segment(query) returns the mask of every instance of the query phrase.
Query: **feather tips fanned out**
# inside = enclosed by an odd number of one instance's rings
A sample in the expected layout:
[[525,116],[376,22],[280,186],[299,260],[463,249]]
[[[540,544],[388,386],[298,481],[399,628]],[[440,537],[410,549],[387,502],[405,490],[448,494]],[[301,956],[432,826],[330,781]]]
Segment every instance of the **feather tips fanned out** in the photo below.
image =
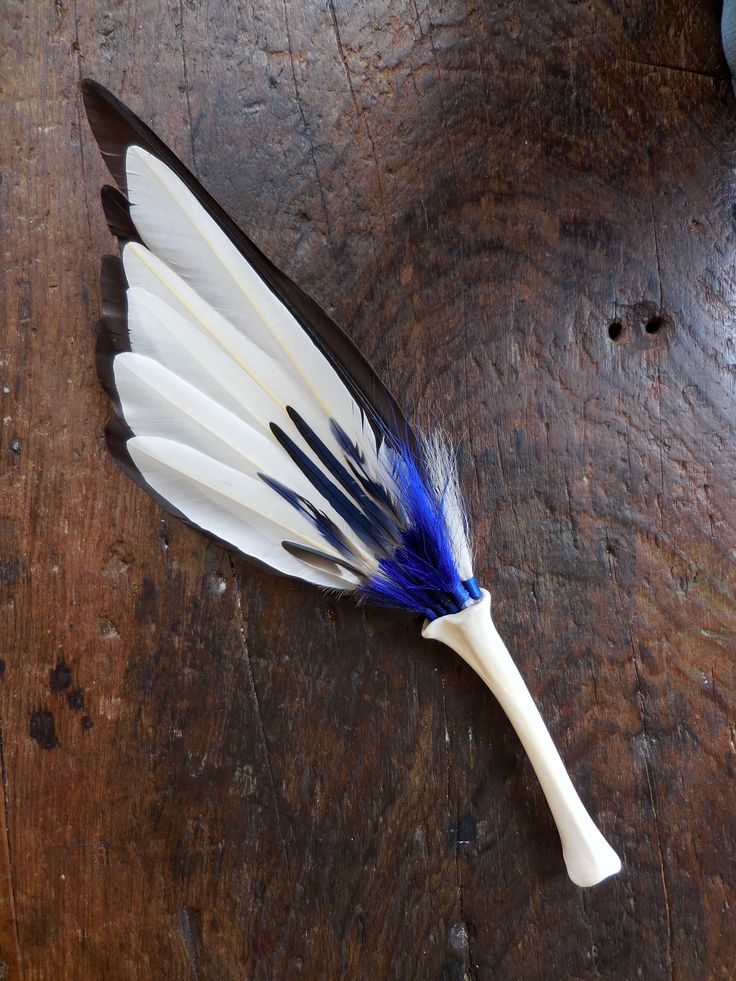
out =
[[358,403],[382,427],[396,432],[411,443],[413,437],[409,426],[397,402],[353,343],[312,298],[275,266],[244,233],[217,202],[202,186],[165,143],[125,105],[95,80],[85,79],[82,84],[82,92],[88,120],[107,167],[124,196],[127,192],[126,155],[129,147],[136,146],[146,150],[166,165],[192,193],[202,208],[211,216],[273,293],[293,315],[315,344],[336,368]]
[[108,426],[108,443],[119,464],[164,507],[269,569],[328,588],[354,592],[356,598],[420,612],[429,618],[456,611],[477,598],[465,517],[453,453],[438,436],[415,438],[395,400],[352,344],[325,312],[267,259],[150,129],[98,84],[87,80],[82,86],[88,117],[104,158],[120,189],[103,187],[102,203],[110,229],[121,243],[122,257],[105,257],[101,277],[103,315],[98,332],[97,367],[119,419]]

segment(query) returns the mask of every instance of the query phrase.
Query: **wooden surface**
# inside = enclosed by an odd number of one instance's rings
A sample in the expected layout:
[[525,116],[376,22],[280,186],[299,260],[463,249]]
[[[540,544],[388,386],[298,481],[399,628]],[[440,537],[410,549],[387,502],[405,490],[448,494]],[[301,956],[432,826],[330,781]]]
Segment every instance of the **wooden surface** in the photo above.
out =
[[[0,830],[0,977],[8,979],[421,979],[731,978],[736,974],[734,776],[736,304],[736,107],[719,47],[717,2],[393,0],[250,3],[7,1],[3,6],[3,225],[1,599],[3,826]],[[97,199],[106,172],[81,115],[78,81],[86,74],[110,86],[165,137],[260,245],[341,321],[418,419],[440,420],[457,439],[476,538],[478,578],[493,590],[495,615],[588,806],[626,863],[623,875],[587,893],[567,881],[551,817],[513,731],[476,677],[446,650],[422,642],[417,623],[252,570],[161,511],[110,464],[101,435],[108,409],[92,365],[99,256],[112,248]]]

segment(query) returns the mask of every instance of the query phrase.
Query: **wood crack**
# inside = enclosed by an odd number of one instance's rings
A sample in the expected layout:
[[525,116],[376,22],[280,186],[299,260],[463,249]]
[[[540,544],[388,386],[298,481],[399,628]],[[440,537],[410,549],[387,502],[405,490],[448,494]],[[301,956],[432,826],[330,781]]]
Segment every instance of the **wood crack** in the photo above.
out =
[[79,25],[76,0],[74,0],[73,8],[74,22],[74,41],[72,45],[77,65],[78,91],[76,102],[76,113],[79,137],[80,163],[82,174],[86,219],[90,251],[93,251],[93,240],[91,214],[88,191],[87,173],[82,134],[84,129],[84,122],[82,114],[81,91],[83,76],[81,61],[81,54],[79,38]]
[[314,145],[304,109],[297,79],[291,35],[290,25],[286,0],[283,0],[283,11],[292,79],[298,108],[304,131],[308,144],[312,163],[315,174],[325,222],[326,234],[330,250],[336,259],[336,253],[329,218],[329,214],[323,185],[317,163]]
[[258,729],[270,782],[279,832],[287,870],[291,871],[287,844],[283,829],[283,822],[278,800],[278,794],[270,757],[269,747],[264,725],[245,631],[241,590],[232,555],[227,551],[236,602],[237,627],[246,664],[255,711]]
[[[459,195],[459,184],[454,153],[447,120],[447,113],[442,88],[442,73],[434,41],[432,24],[428,15],[428,37],[434,65],[437,76],[440,106],[442,111],[442,127],[447,144],[456,195]],[[423,35],[418,8],[415,0],[412,0],[417,26],[422,37]]]
[[389,227],[386,212],[383,188],[374,140],[370,128],[364,109],[359,105],[352,80],[352,76],[343,46],[333,0],[329,0],[329,9],[338,52],[345,74],[354,107],[358,118],[364,126],[367,138],[370,144],[373,162],[376,175],[378,192],[384,226],[384,230],[388,233]]
[[[660,493],[659,508],[660,526],[664,532],[663,502],[664,498],[664,461],[662,439],[661,377],[659,355],[657,352],[657,390],[658,412],[658,441],[660,480]],[[654,197],[650,154],[649,161],[649,191],[648,195],[658,281],[659,297],[659,313],[663,313],[663,281],[659,245],[654,207]]]
[[[454,843],[455,882],[457,919],[467,934],[467,927],[465,923],[462,875],[462,868],[460,858],[460,844],[458,837],[461,828],[460,811],[460,799],[459,792],[455,799],[454,814],[455,838]],[[451,772],[450,749],[450,737],[447,712],[446,693],[444,677],[440,671],[446,767],[446,799],[448,828],[453,818],[453,808],[451,800]],[[469,934],[468,936],[468,946],[464,952],[465,967],[469,967]]]
[[639,705],[643,731],[645,749],[644,756],[645,771],[647,779],[649,797],[654,817],[654,825],[661,881],[666,913],[667,939],[667,947],[666,951],[670,978],[674,980],[674,975],[672,955],[672,931],[673,927],[669,893],[661,837],[657,794],[651,771],[649,759],[649,736],[646,718],[645,699],[638,664],[634,656],[634,664],[637,698]]
[[706,78],[715,81],[720,81],[724,76],[720,73],[715,73],[664,63],[652,62],[644,60],[625,58],[624,63],[652,69],[680,73],[695,77]]
[[190,148],[193,170],[197,170],[196,158],[194,142],[194,131],[190,97],[190,90],[187,61],[185,48],[184,29],[184,13],[183,0],[179,0],[180,36],[180,51],[181,55],[184,89],[186,107],[190,141]]
[[[617,602],[630,644],[635,677],[635,686],[644,743],[644,764],[650,802],[654,819],[654,827],[662,889],[666,915],[665,923],[666,929],[666,953],[670,979],[674,979],[674,973],[672,953],[672,939],[673,925],[660,828],[657,796],[649,760],[649,736],[644,693],[633,634],[624,614],[625,610],[612,559],[609,555],[609,573],[616,592]],[[606,535],[607,547],[609,542]]]

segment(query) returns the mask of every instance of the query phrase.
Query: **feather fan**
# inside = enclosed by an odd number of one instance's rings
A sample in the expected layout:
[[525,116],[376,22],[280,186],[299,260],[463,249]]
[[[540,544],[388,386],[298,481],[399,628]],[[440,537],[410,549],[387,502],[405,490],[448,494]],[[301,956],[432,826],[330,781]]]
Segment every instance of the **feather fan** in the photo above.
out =
[[87,79],[82,86],[87,115],[105,161],[119,188],[103,187],[102,203],[111,232],[119,239],[120,255],[103,258],[101,278],[102,316],[98,329],[97,368],[117,415],[106,430],[110,451],[123,469],[165,508],[243,555],[279,573],[425,617],[423,636],[443,641],[472,665],[499,699],[528,751],[558,826],[569,874],[578,885],[589,886],[620,870],[620,862],[583,808],[529,693],[493,625],[488,591],[480,589],[473,575],[471,547],[453,451],[439,435],[413,432],[398,404],[349,339],[311,298],[267,259],[168,148],[141,120],[100,85]]

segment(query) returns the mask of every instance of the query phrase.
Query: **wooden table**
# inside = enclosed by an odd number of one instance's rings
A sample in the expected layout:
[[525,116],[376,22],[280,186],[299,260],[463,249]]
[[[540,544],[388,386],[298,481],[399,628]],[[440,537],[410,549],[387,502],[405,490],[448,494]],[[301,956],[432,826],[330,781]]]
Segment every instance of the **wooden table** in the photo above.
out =
[[[32,979],[676,979],[733,978],[736,972],[734,824],[736,585],[736,271],[736,107],[719,45],[719,3],[670,0],[648,3],[397,0],[242,3],[6,2],[3,12],[3,241],[1,586],[2,634],[1,977]],[[110,86],[160,132],[266,251],[336,316],[418,419],[441,424],[456,438],[475,533],[478,577],[493,591],[495,615],[589,808],[625,861],[623,875],[588,892],[568,882],[550,815],[518,740],[483,685],[448,651],[421,641],[418,623],[256,571],[162,512],[109,461],[102,436],[108,405],[95,377],[93,347],[99,255],[113,248],[97,199],[106,172],[82,115],[78,82],[86,74]]]

